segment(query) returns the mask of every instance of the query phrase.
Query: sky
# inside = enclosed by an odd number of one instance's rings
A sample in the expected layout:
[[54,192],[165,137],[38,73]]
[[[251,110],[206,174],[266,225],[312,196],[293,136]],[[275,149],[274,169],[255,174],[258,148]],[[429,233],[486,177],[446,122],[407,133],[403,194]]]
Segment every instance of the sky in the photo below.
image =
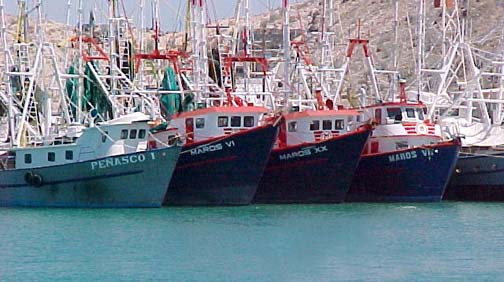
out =
[[[161,27],[163,31],[172,31],[182,29],[185,12],[186,0],[159,0],[160,6],[160,15]],[[41,0],[43,4],[43,15],[49,19],[64,23],[66,22],[66,18],[67,4],[69,0]],[[237,0],[207,0],[208,12],[211,19],[220,18],[225,18],[233,16]],[[90,10],[95,10],[95,17],[98,21],[106,19],[107,13],[107,6],[108,0],[82,0],[84,13],[84,22],[88,21]],[[275,8],[281,6],[282,0],[249,0],[251,13],[256,14],[266,11],[270,8]],[[134,20],[136,26],[140,26],[139,20],[140,16],[140,0],[118,0],[123,2],[126,11],[129,17]],[[151,4],[152,0],[144,0],[145,25],[150,27]],[[17,14],[17,0],[5,0],[6,10],[8,14]],[[77,11],[79,0],[70,0],[72,5],[71,8],[71,24],[77,23]],[[33,7],[36,0],[28,0],[28,7]],[[297,0],[291,0],[293,3]]]

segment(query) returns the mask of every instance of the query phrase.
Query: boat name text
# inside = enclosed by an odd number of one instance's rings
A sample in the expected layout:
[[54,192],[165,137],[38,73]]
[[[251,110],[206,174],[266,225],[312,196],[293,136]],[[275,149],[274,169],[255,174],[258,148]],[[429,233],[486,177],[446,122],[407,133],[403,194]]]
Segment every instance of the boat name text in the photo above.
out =
[[[412,151],[410,152],[403,152],[388,156],[389,162],[394,162],[408,160],[417,158],[417,153],[416,151]],[[421,152],[423,157],[426,157],[430,159],[435,153],[438,153],[438,150],[422,149]]]
[[[119,166],[138,163],[145,162],[146,158],[145,154],[133,154],[135,155],[130,155],[118,157],[112,157],[100,160],[94,161],[91,162],[91,168],[92,170],[99,169],[104,169],[106,168]],[[151,159],[155,161],[155,154],[151,152]]]
[[295,152],[287,153],[279,155],[279,159],[282,160],[287,160],[295,158],[299,158],[312,155],[312,154],[316,154],[328,151],[327,146],[314,146],[312,147],[307,147]]
[[234,140],[231,140],[229,141],[224,142],[224,145],[221,143],[207,145],[200,147],[195,148],[190,150],[190,154],[193,155],[197,155],[204,154],[209,152],[213,152],[223,150],[226,146],[227,148],[236,146]]

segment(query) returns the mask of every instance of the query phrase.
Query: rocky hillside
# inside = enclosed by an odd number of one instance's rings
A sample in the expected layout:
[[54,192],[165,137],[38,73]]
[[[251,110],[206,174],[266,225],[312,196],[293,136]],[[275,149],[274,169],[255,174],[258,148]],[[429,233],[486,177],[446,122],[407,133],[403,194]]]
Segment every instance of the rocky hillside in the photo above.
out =
[[[393,28],[394,12],[392,0],[334,0],[334,26],[328,28],[334,32],[336,58],[343,59],[349,37],[356,37],[358,24],[360,20],[361,37],[370,40],[371,49],[376,65],[382,68],[391,69],[394,49],[394,35]],[[497,51],[504,21],[504,3],[500,1],[488,1],[472,0],[467,10],[461,14],[461,19],[468,21],[468,25],[472,26],[470,38],[471,42],[478,47],[491,51]],[[414,72],[416,54],[418,10],[418,0],[400,0],[398,12],[398,42],[397,54],[399,61],[399,69],[402,75],[408,77]],[[313,0],[291,6],[290,20],[293,30],[291,38],[297,38],[300,33],[299,29],[314,31],[321,30],[322,10],[321,1]],[[267,41],[272,43],[271,49],[282,42],[281,34],[282,16],[281,9],[272,11],[253,17],[253,27],[258,38],[265,33],[267,37]],[[434,7],[434,0],[426,0],[426,46],[439,44],[441,36],[441,16],[442,10]],[[232,25],[232,19],[222,21],[223,25]]]
[[[335,60],[340,63],[344,56],[348,39],[356,36],[358,24],[360,20],[361,37],[370,40],[371,50],[377,68],[393,69],[394,40],[393,25],[394,12],[392,0],[334,0],[334,25],[328,28],[334,35]],[[469,2],[471,6],[461,16],[471,27],[471,41],[477,46],[486,50],[493,51],[498,50],[504,19],[504,2],[500,1],[472,0],[459,0],[463,4]],[[399,62],[399,71],[403,77],[411,77],[414,73],[415,67],[417,38],[416,33],[416,28],[418,17],[418,0],[399,0],[398,21],[399,26],[397,55]],[[291,38],[296,41],[307,31],[313,32],[304,35],[316,37],[315,32],[321,29],[322,9],[321,0],[311,0],[298,4],[291,5],[290,19],[292,30]],[[279,48],[282,41],[281,33],[282,13],[280,8],[255,16],[251,19],[257,43],[256,48]],[[441,9],[433,7],[435,0],[426,0],[426,12],[427,16],[426,25],[426,45],[439,47],[441,18]],[[47,41],[56,43],[59,47],[57,53],[61,60],[64,52],[65,38],[65,24],[49,21],[45,21],[43,25]],[[183,36],[179,34],[163,35],[161,45],[170,48],[180,48]],[[13,40],[16,30],[16,21],[15,17],[8,17],[8,31]],[[232,33],[234,19],[222,19],[219,24],[230,28],[222,30],[226,33]],[[153,46],[151,34],[146,34],[147,46]],[[360,73],[362,63],[356,60],[356,74]],[[34,35],[34,30],[30,29],[30,34]],[[260,42],[268,45],[262,47]]]

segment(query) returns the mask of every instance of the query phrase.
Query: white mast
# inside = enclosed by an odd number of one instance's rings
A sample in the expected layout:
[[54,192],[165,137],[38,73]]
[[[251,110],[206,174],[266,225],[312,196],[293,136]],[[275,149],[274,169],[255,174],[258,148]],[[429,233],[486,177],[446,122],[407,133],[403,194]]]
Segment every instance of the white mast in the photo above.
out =
[[[65,33],[64,37],[65,39],[69,37],[70,24],[71,10],[72,0],[68,0],[67,4],[66,19]],[[68,46],[65,50],[64,69],[68,68],[69,53],[68,50],[69,49]]]
[[417,58],[417,75],[418,85],[417,92],[418,90],[418,95],[421,95],[423,87],[422,75],[423,61],[423,48],[424,26],[424,8],[425,4],[424,0],[419,0],[418,26],[418,30],[417,45],[418,49]]
[[289,74],[290,64],[290,40],[289,17],[289,5],[288,0],[283,0],[282,10],[283,14],[283,44],[284,60],[283,77],[284,75],[283,83],[283,87],[285,103],[284,107],[288,107],[288,102],[290,90]]
[[10,69],[9,61],[10,63],[9,49],[8,49],[6,28],[5,19],[4,0],[0,0],[0,5],[1,27],[1,34],[3,47],[4,71],[4,77],[3,75],[4,81],[6,94],[8,95],[8,105],[7,103],[8,110],[9,134],[10,146],[14,145],[15,137],[15,126],[13,108],[12,94],[11,90],[10,78],[7,74]]
[[[398,18],[399,4],[398,0],[394,0],[394,9],[393,7],[394,13],[393,27],[394,29],[394,37],[393,56],[393,70],[397,72],[398,70]],[[391,89],[393,97],[395,97],[395,92],[397,88],[397,78],[398,74],[394,74],[393,76]]]
[[[140,0],[140,28],[138,33],[139,43],[139,52],[142,53],[144,52],[144,31],[145,27],[144,10],[144,0]],[[138,80],[140,84],[139,87],[143,89],[144,83],[143,64],[139,64],[139,70],[137,70],[138,77],[137,82]]]
[[[245,54],[249,55],[249,51],[251,47],[251,34],[252,32],[250,22],[249,16],[250,18],[249,5],[249,0],[245,0],[245,26],[244,31],[246,35],[246,46],[244,46],[244,50]],[[248,72],[247,73],[249,76]]]
[[78,36],[79,44],[78,67],[78,72],[79,76],[78,83],[78,91],[77,104],[76,115],[75,119],[78,123],[82,123],[82,98],[84,95],[84,75],[82,55],[82,48],[83,40],[82,42],[83,32],[83,23],[82,25],[83,17],[82,15],[83,11],[83,0],[79,0],[78,13]]
[[[114,95],[118,94],[117,93],[116,76],[117,73],[116,68],[116,64],[119,59],[117,56],[116,43],[115,45],[116,41],[117,31],[115,27],[117,27],[116,21],[116,17],[115,4],[116,0],[110,0],[109,3],[109,40],[108,38],[109,44],[109,54],[110,62],[109,69],[111,78],[110,79],[110,94],[113,96],[110,98],[114,99]],[[114,112],[114,116],[118,114],[118,112]]]
[[196,95],[196,101],[199,101],[202,95],[208,92],[207,89],[207,83],[208,71],[207,69],[208,61],[206,45],[206,11],[204,7],[204,0],[192,0],[192,24],[191,28],[192,30],[193,66]]

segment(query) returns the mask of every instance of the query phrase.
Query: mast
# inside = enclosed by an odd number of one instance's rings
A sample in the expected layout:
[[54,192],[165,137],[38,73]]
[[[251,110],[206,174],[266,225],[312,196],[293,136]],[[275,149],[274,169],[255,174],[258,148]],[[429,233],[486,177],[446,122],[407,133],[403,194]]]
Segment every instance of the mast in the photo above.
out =
[[18,0],[18,7],[19,11],[17,27],[16,38],[16,42],[19,43],[25,43],[27,40],[27,13],[28,15],[26,0]]
[[398,0],[394,0],[393,6],[395,7],[393,8],[394,14],[393,27],[394,33],[394,37],[393,56],[393,66],[394,70],[397,70],[398,64],[398,58],[397,53],[398,47],[397,49],[398,41],[398,4],[399,6]]
[[[71,12],[72,0],[68,0],[67,5],[66,18],[66,22],[65,37],[64,37],[65,39],[69,37],[70,23]],[[68,68],[68,62],[69,58],[68,45],[67,48],[65,50],[64,69]]]
[[289,17],[289,5],[288,0],[283,0],[282,10],[283,14],[283,41],[284,63],[283,74],[284,78],[283,83],[283,87],[285,104],[284,106],[288,107],[288,100],[290,91],[289,88],[289,79],[290,57],[290,40]]
[[[45,137],[49,137],[51,129],[52,104],[52,100],[46,88],[44,79],[41,79],[38,86],[43,89],[42,93],[43,109],[44,118],[43,123],[42,132]],[[42,5],[41,0],[37,0],[35,8],[37,9],[37,20],[36,31],[41,50],[43,55],[44,44],[45,42],[45,36],[42,24]],[[35,96],[35,90],[34,93]]]
[[[109,23],[109,54],[110,62],[109,69],[111,78],[110,81],[110,94],[115,95],[117,91],[116,84],[116,70],[115,65],[118,59],[116,49],[116,30],[114,27],[116,26],[115,21],[115,0],[109,0],[109,17],[108,21]],[[113,115],[118,114],[117,112]]]
[[[245,38],[244,43],[245,43],[244,50],[244,54],[245,56],[249,55],[249,50],[251,42],[250,39],[251,34],[250,21],[249,16],[250,18],[249,7],[249,0],[245,0],[245,6],[244,4],[245,12],[245,19],[244,34]],[[249,75],[248,73],[247,71],[247,75]]]
[[8,110],[9,136],[10,146],[14,145],[15,137],[15,128],[13,108],[12,92],[11,91],[10,77],[6,74],[9,72],[10,68],[9,62],[10,62],[7,40],[6,26],[5,19],[4,0],[0,0],[0,5],[1,27],[1,33],[3,48],[4,70],[4,74],[3,79],[4,77],[5,90],[8,97],[8,105],[7,103]]
[[204,0],[192,0],[192,25],[191,27],[193,35],[192,37],[194,78],[196,94],[196,101],[199,101],[202,95],[207,92],[207,83],[208,72],[207,68],[208,62],[206,44],[206,25],[205,27],[206,14],[204,6]]
[[[252,34],[250,22],[249,16],[250,18],[249,5],[249,0],[245,0],[245,6],[244,4],[245,14],[245,24],[243,30],[243,37],[244,35],[243,42],[244,43],[243,50],[243,54],[245,57],[250,56],[252,51],[251,47],[251,36]],[[247,63],[247,65],[244,65],[245,79],[245,92],[249,92],[250,71],[250,67]]]
[[160,32],[159,19],[159,2],[156,0],[154,0],[153,6],[154,10],[154,52],[159,53],[159,36]]
[[[394,36],[393,51],[393,71],[398,72],[398,55],[397,57],[398,49],[398,4],[399,6],[398,0],[393,0],[393,10],[394,14],[393,25]],[[395,95],[397,87],[397,78],[399,74],[395,72],[392,76],[392,78],[390,84],[391,84],[389,88],[390,90],[389,96],[391,96],[393,102],[395,99]]]
[[424,7],[425,5],[424,0],[419,0],[418,26],[418,36],[417,40],[418,40],[417,44],[418,49],[417,58],[417,70],[418,90],[417,88],[418,94],[416,95],[421,95],[423,88],[422,74],[423,62],[423,48],[424,26]]
[[447,47],[446,28],[446,0],[441,0],[442,10],[442,51],[443,65],[446,65],[447,61],[446,47]]
[[[500,70],[500,76],[498,77],[499,83],[499,88],[497,94],[497,99],[502,101],[504,97],[503,93],[504,91],[504,63],[499,66]],[[501,124],[504,118],[503,109],[503,105],[501,104],[497,104],[496,106],[497,108],[494,114],[493,119],[493,123],[496,124]],[[504,58],[504,30],[501,30],[500,45],[500,52],[501,58]]]
[[84,75],[82,55],[83,48],[82,50],[83,41],[82,43],[83,31],[83,23],[82,25],[83,17],[83,0],[79,0],[78,7],[78,35],[79,45],[78,68],[79,80],[78,92],[77,103],[76,116],[75,118],[78,123],[82,123],[82,98],[84,95]]
[[[139,41],[140,39],[139,46],[139,53],[143,53],[144,51],[144,30],[145,26],[144,11],[144,0],[140,0],[140,27],[138,35]],[[136,67],[140,68],[137,73],[138,73],[138,80],[140,84],[141,89],[144,85],[144,84],[143,63]]]

